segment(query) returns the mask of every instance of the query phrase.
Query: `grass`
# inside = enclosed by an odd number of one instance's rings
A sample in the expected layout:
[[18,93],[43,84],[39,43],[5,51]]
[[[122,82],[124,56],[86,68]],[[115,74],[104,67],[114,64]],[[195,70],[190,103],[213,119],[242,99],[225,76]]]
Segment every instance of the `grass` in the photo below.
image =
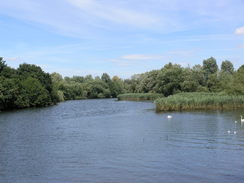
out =
[[121,94],[117,96],[118,100],[122,100],[137,101],[144,101],[149,100],[153,101],[159,98],[162,98],[163,96],[162,94],[152,93],[128,93],[124,94]]
[[194,110],[210,110],[221,109],[221,110],[225,109],[229,109],[244,108],[244,96],[242,95],[238,96],[222,95],[224,94],[214,93],[199,93],[195,92],[197,93],[181,93],[164,98],[157,99],[155,102],[156,106],[156,111],[173,111]]

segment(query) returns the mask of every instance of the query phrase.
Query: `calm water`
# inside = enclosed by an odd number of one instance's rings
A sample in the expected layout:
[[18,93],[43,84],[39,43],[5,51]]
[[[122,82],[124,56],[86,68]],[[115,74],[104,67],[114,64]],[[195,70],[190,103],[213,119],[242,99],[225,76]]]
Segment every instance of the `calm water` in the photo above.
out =
[[[119,183],[157,183],[161,182],[170,183],[221,182],[244,183],[244,126],[240,122],[240,115],[244,115],[244,111],[214,112],[180,112],[157,114],[153,110],[154,104],[145,102],[118,102],[113,99],[99,100],[68,101],[52,107],[37,109],[31,109],[0,113],[0,183]],[[168,114],[172,115],[173,119],[167,119]],[[229,129],[231,133],[227,134]]]

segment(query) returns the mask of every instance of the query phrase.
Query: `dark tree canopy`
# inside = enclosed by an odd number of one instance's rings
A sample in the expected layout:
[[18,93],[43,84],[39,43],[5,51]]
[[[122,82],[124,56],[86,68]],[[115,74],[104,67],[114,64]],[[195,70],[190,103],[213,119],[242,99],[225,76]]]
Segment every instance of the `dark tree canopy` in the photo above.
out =
[[3,57],[0,57],[0,72],[2,72],[2,70],[6,67],[6,63],[3,59]]
[[107,73],[103,73],[101,77],[102,81],[104,81],[106,83],[110,83],[111,81],[110,77]]
[[2,69],[0,73],[0,79],[1,83],[0,88],[0,109],[24,108],[29,107],[38,107],[50,105],[54,104],[58,101],[57,92],[53,90],[53,85],[50,74],[44,72],[41,68],[35,65],[25,64],[21,64],[17,70],[9,67],[1,59],[0,63]]
[[223,61],[221,65],[221,71],[224,72],[231,74],[235,73],[234,72],[234,67],[232,63],[230,61],[226,60],[227,61]]
[[216,73],[218,70],[218,66],[216,62],[216,59],[212,57],[209,58],[203,61],[203,69],[206,75],[208,75]]

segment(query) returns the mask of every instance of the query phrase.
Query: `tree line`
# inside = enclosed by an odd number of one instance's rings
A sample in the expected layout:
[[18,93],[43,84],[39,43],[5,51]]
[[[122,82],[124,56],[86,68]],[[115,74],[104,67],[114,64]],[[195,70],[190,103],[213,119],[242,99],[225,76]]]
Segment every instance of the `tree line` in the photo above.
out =
[[129,79],[124,80],[124,85],[127,92],[134,93],[158,93],[162,94],[167,97],[167,96],[183,92],[221,92],[232,95],[244,95],[244,64],[239,69],[235,70],[230,60],[223,61],[220,68],[218,66],[215,58],[211,57],[203,61],[203,65],[196,65],[192,67],[185,67],[185,68],[178,64],[174,64],[170,63],[166,64],[162,69],[150,71],[142,74],[138,74],[133,76]]
[[63,78],[60,74],[56,73],[49,74],[44,72],[41,67],[31,64],[20,64],[18,68],[16,69],[9,67],[3,59],[4,58],[0,57],[0,110],[13,109],[17,108],[40,107],[52,105],[62,101],[69,100],[92,98],[106,98],[117,97],[118,94],[123,93],[123,80],[116,76],[115,75],[112,79],[108,74],[104,73],[101,77],[97,77],[93,78],[90,74],[84,77],[80,76],[66,77]]
[[45,72],[39,66],[23,63],[16,69],[9,67],[1,56],[0,59],[0,110],[8,109],[46,106],[55,104],[61,101],[78,99],[107,98],[115,97],[122,93],[158,93],[167,96],[182,92],[222,92],[233,95],[244,95],[244,65],[235,70],[232,63],[229,61],[223,61],[219,69],[216,60],[212,57],[204,60],[202,65],[196,65],[192,67],[182,67],[181,65],[177,64],[168,63],[161,69],[134,75],[129,79],[123,80],[117,76],[111,77],[106,73],[102,74],[102,76],[92,77],[91,75],[83,76],[63,77],[58,73],[54,73],[50,74]]
[[117,76],[115,76],[111,78],[110,77],[107,73],[103,73],[101,77],[97,76],[94,78],[90,75],[84,76],[86,77],[81,76],[65,77],[64,78],[58,73],[52,73],[51,76],[53,83],[53,87],[57,93],[59,101],[70,100],[82,99],[109,98],[113,97],[114,99],[118,95],[124,92],[123,81],[122,79]]

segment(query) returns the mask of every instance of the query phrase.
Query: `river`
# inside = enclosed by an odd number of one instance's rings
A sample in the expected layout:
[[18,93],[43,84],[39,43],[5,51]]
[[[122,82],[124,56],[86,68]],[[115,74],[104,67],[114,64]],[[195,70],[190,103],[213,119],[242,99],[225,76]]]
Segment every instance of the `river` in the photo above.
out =
[[[0,183],[111,183],[193,183],[197,182],[222,183],[244,183],[244,124],[240,124],[240,115],[244,115],[244,110],[226,111],[206,111],[182,112],[154,113],[154,103],[144,102],[117,101],[114,99],[103,99],[99,100],[90,100],[68,101],[51,107],[20,110],[0,113]],[[172,115],[172,119],[168,119],[166,115]]]

